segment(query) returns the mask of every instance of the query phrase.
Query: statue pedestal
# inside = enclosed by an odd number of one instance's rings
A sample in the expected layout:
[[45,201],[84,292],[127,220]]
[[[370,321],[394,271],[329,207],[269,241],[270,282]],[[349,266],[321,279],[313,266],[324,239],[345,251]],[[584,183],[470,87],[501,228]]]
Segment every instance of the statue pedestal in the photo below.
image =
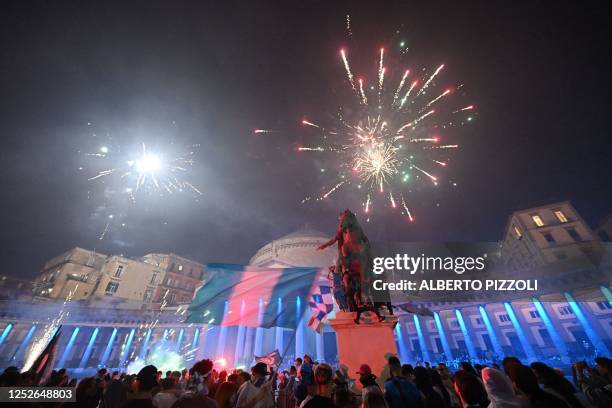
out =
[[[378,377],[377,382],[384,386],[384,382],[388,376],[387,357],[391,354],[398,355],[393,329],[398,318],[394,316],[386,316],[386,320],[380,323],[373,313],[363,313],[360,324],[355,323],[356,312],[347,312],[337,311],[335,318],[329,320],[330,325],[335,331],[337,336],[339,361],[341,365],[347,365],[350,378],[355,378],[361,364],[367,364],[372,368],[372,372]],[[356,385],[360,387],[358,380]]]

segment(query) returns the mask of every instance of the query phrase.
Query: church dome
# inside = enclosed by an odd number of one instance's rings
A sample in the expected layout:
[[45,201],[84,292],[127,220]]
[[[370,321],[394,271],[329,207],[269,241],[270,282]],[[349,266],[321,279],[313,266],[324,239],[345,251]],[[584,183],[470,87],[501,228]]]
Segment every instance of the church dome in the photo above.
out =
[[331,236],[315,230],[309,229],[300,229],[270,242],[257,251],[250,261],[250,265],[262,267],[327,267],[335,264],[336,252],[336,247],[332,246],[322,251],[318,251],[317,247],[329,240]]

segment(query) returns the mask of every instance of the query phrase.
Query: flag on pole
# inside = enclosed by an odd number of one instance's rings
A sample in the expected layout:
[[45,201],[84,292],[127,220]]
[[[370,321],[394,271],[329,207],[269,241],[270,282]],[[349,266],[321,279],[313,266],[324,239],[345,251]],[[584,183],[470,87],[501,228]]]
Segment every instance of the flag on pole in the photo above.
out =
[[273,327],[296,328],[303,311],[298,311],[300,300],[308,300],[314,287],[314,283],[320,272],[320,268],[262,268],[240,265],[214,263],[207,265],[207,271],[212,277],[200,287],[188,309],[187,323],[207,324],[224,326]]
[[255,356],[255,360],[258,364],[260,362],[272,367],[276,368],[280,365],[282,361],[282,357],[279,352],[280,351],[276,350],[272,352],[260,357]]
[[309,303],[311,310],[311,317],[307,325],[319,333],[323,330],[323,324],[327,317],[334,309],[334,300],[331,287],[320,282],[320,284],[316,286],[311,296]]

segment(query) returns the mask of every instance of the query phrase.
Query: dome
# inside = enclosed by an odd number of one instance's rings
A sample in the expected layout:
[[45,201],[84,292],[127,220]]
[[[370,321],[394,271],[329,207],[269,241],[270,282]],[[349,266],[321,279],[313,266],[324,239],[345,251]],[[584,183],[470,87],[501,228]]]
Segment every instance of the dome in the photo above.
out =
[[329,240],[331,236],[315,230],[309,229],[300,229],[270,242],[257,251],[250,261],[250,265],[262,267],[327,267],[335,264],[336,252],[336,247],[334,246],[318,252],[317,247]]

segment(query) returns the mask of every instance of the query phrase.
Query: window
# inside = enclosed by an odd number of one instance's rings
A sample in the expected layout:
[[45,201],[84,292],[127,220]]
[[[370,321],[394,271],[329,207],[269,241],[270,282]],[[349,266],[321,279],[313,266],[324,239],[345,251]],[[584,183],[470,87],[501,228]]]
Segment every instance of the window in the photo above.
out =
[[124,267],[123,265],[119,265],[116,270],[114,274],[115,279],[116,278],[120,278],[123,272]]
[[153,291],[152,289],[146,289],[144,293],[144,297],[143,298],[144,302],[148,302],[150,301],[152,297]]
[[577,242],[582,242],[583,240],[579,233],[573,228],[568,228],[566,230],[572,239]]
[[597,305],[600,310],[605,310],[612,309],[612,302],[602,301],[598,302],[597,301]]
[[115,282],[109,282],[105,290],[105,294],[111,296],[118,291],[119,283]]
[[544,233],[543,235],[546,241],[550,243],[554,243],[556,242],[554,238],[550,232],[546,232],[548,233]]
[[561,315],[567,315],[574,314],[574,313],[570,306],[562,306],[558,308],[560,316]]
[[540,315],[538,311],[536,310],[531,310],[529,313],[532,319],[536,319],[540,318]]
[[564,223],[568,222],[568,220],[565,215],[561,210],[558,210],[554,211],[554,214],[558,220],[562,223]]
[[509,315],[507,314],[500,314],[498,317],[501,323],[502,322],[509,322],[511,321]]
[[157,275],[155,272],[154,275],[153,273],[150,280],[150,284],[154,284],[156,283],[156,279]]
[[167,300],[168,304],[174,304],[176,301],[176,294],[174,293],[169,293]]
[[540,227],[544,226],[544,223],[539,215],[531,215],[532,219],[536,226]]
[[522,237],[522,235],[520,231],[516,225],[513,225],[513,228],[516,238],[520,240]]

